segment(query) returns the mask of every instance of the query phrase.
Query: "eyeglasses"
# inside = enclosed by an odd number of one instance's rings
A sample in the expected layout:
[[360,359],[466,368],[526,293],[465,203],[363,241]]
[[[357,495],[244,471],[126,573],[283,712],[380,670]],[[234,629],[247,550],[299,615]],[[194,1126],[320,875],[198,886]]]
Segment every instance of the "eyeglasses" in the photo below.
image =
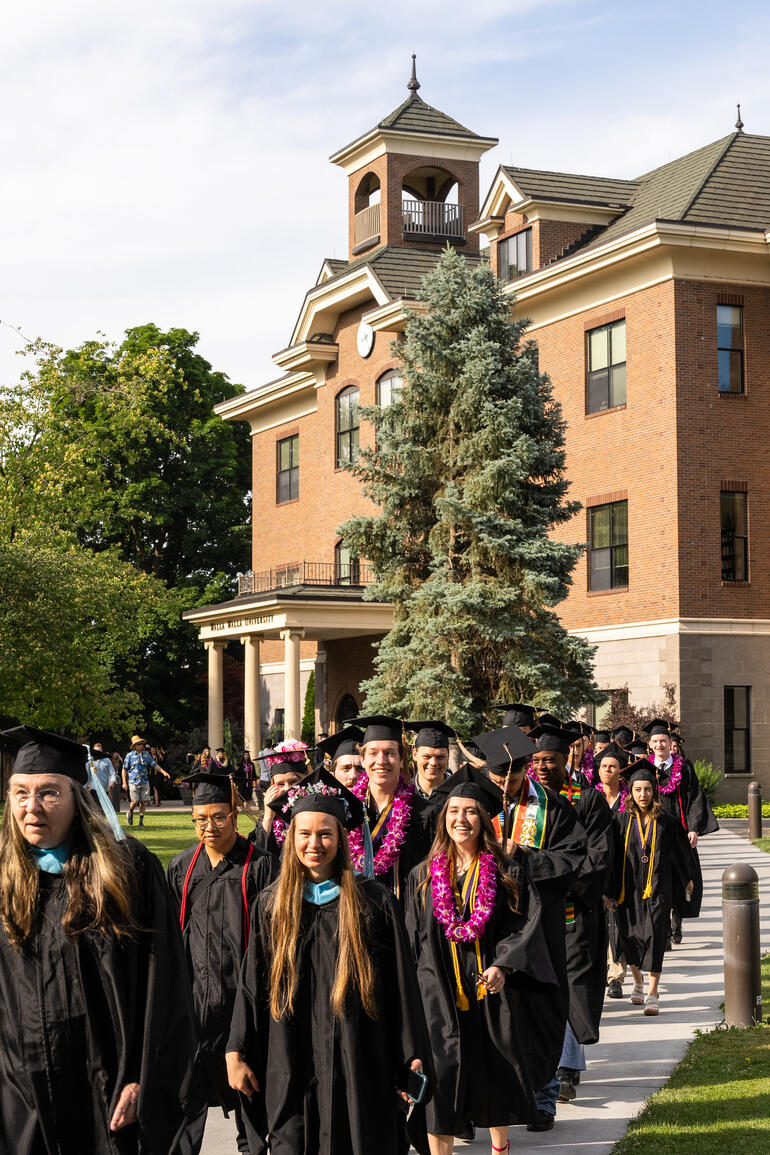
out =
[[223,829],[227,824],[232,815],[213,815],[215,816],[192,818],[192,822],[198,829],[203,830],[211,823],[216,829]]
[[12,801],[18,806],[23,808],[29,805],[33,799],[38,800],[43,807],[47,809],[56,807],[61,801],[62,797],[61,792],[56,789],[51,788],[35,792],[17,791],[12,794]]

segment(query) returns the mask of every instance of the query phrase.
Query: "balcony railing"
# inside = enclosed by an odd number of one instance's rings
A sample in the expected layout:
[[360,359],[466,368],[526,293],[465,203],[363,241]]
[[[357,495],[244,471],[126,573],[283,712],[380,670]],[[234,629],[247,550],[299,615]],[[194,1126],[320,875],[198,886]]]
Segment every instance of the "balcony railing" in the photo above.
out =
[[334,563],[300,561],[257,572],[250,571],[238,576],[238,595],[254,594],[300,586],[353,589],[361,588],[375,582],[375,573],[369,565],[356,561],[338,564]]
[[460,238],[464,237],[463,226],[463,206],[443,202],[423,201],[409,199],[402,202],[403,227],[404,235],[450,237]]
[[355,214],[354,221],[354,246],[357,247],[380,236],[380,203],[375,203]]

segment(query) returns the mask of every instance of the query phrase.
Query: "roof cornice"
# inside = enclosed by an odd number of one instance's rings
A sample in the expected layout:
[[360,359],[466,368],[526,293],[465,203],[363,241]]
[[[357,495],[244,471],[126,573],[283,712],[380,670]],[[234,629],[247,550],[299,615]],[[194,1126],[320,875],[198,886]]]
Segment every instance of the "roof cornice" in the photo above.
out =
[[372,299],[379,305],[383,305],[391,299],[370,265],[365,264],[317,285],[306,294],[291,340],[290,349],[307,340],[316,332],[332,332],[337,318],[341,313]]
[[411,130],[376,127],[330,156],[329,160],[350,175],[385,153],[442,157],[447,159],[479,161],[481,156],[499,143],[497,138],[472,137],[447,133],[416,132]]

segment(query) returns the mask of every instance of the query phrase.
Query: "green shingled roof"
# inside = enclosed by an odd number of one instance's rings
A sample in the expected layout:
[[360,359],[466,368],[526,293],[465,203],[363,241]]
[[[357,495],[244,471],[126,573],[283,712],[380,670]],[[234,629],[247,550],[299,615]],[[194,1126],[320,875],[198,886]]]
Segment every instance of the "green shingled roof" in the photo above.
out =
[[[408,298],[413,300],[421,286],[422,278],[434,268],[443,252],[442,248],[421,249],[410,246],[384,246],[377,249],[370,255],[365,255],[349,262],[335,260],[333,265],[342,267],[335,270],[335,275],[323,283],[325,288],[342,275],[367,265],[371,267],[390,299]],[[468,260],[476,261],[481,258],[475,254],[465,254]]]
[[377,128],[407,132],[457,136],[475,139],[484,139],[444,113],[427,104],[418,95],[409,97],[396,109],[378,123]]
[[631,203],[638,187],[634,181],[522,168],[510,166],[501,166],[519,191],[526,197],[613,207],[625,207]]

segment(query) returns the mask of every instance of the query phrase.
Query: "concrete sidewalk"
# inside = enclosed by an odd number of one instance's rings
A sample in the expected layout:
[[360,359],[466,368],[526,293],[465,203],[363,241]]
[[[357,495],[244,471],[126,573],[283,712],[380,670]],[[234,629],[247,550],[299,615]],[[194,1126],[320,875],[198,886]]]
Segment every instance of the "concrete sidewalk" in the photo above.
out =
[[[696,1030],[709,1030],[722,1020],[723,982],[721,876],[724,869],[736,862],[750,862],[760,877],[763,953],[770,948],[770,857],[735,834],[722,830],[701,840],[699,849],[704,879],[704,897],[701,918],[684,923],[684,942],[666,955],[661,981],[661,1012],[658,1018],[646,1017],[626,999],[606,1001],[599,1043],[587,1049],[588,1066],[573,1104],[559,1105],[556,1124],[552,1131],[536,1135],[518,1127],[511,1130],[511,1152],[547,1151],[553,1155],[606,1155],[625,1132],[629,1120],[637,1114],[651,1094],[663,1085],[674,1066],[683,1056]],[[202,1155],[235,1155],[234,1129],[219,1111],[211,1110]],[[489,1132],[480,1132],[473,1143],[456,1141],[456,1153],[490,1152]],[[630,996],[630,974],[623,991]]]

